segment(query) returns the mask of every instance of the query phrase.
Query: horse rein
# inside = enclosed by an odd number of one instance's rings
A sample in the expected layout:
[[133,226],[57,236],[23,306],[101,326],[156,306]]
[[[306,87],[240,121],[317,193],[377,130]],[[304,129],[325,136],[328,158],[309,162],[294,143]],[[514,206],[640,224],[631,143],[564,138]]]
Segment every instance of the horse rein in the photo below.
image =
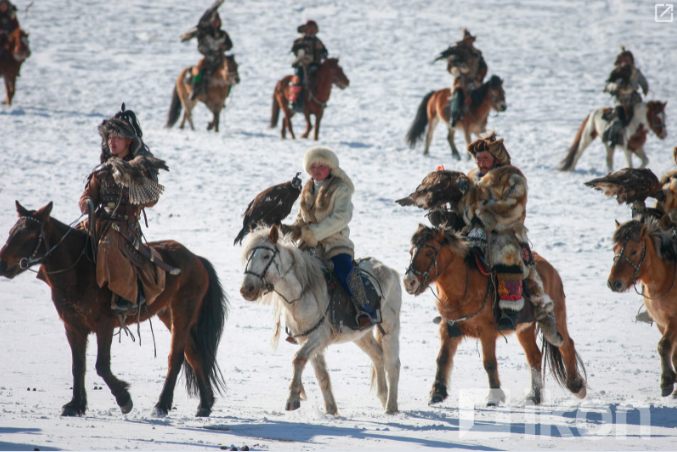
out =
[[642,254],[638,263],[635,265],[624,253],[625,248],[630,238],[627,238],[619,254],[614,256],[614,266],[618,266],[620,263],[620,258],[625,259],[631,266],[635,268],[631,282],[637,294],[638,294],[649,300],[660,300],[666,297],[673,289],[675,285],[675,281],[677,278],[677,265],[675,265],[675,271],[671,285],[667,292],[659,297],[654,298],[646,296],[644,293],[644,283],[642,286],[642,291],[640,292],[636,289],[637,278],[642,264],[645,259],[646,251],[646,247],[641,241],[642,249]]
[[[430,284],[434,279],[430,279],[430,271],[434,265],[435,271],[435,279],[440,275],[437,264],[437,259],[441,248],[437,248],[430,245],[423,245],[415,248],[415,252],[411,259],[409,267],[405,270],[405,274],[410,272],[417,276],[423,277],[423,282],[420,286],[415,295],[421,294]],[[414,268],[414,263],[420,251],[425,248],[429,248],[434,250],[434,255],[432,260],[425,272],[420,272]],[[443,273],[446,272],[447,268],[454,262],[457,256],[454,257],[445,268]]]
[[[271,292],[275,292],[289,304],[291,304],[301,299],[307,290],[307,287],[302,290],[298,298],[290,301],[283,295],[275,289],[274,285],[266,280],[265,275],[274,262],[275,258],[279,253],[278,247],[273,248],[266,246],[258,246],[253,248],[245,267],[244,274],[254,276],[258,278],[263,282],[263,286],[267,294]],[[273,255],[262,272],[260,274],[249,270],[249,266],[254,255],[258,249],[270,250],[273,254]],[[279,265],[275,261],[275,265],[281,278],[284,278],[293,268],[296,264],[292,264],[289,269],[282,274]]]

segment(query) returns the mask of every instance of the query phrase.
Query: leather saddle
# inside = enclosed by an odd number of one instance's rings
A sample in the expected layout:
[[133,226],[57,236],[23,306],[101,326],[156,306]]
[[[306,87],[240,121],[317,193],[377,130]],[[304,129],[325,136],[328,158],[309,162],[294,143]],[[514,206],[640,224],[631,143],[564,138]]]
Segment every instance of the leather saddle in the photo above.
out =
[[[350,296],[345,290],[333,268],[325,270],[324,275],[328,286],[330,302],[329,311],[329,318],[333,324],[337,326],[340,333],[345,327],[355,330],[360,330],[357,320],[357,308],[350,298]],[[375,313],[374,319],[374,324],[379,324],[382,322],[381,309],[381,304],[382,296],[379,289],[375,286],[376,282],[366,272],[355,265],[355,269],[359,269],[370,310]]]

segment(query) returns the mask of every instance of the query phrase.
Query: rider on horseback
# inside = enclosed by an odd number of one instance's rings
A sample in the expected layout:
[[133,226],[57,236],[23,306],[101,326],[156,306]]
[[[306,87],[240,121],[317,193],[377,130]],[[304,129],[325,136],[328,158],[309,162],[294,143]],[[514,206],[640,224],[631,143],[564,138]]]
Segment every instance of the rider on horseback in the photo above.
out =
[[498,330],[515,330],[517,322],[517,315],[524,305],[523,286],[526,281],[530,301],[533,305],[535,319],[539,324],[546,340],[557,347],[564,343],[557,329],[553,300],[545,293],[542,280],[536,269],[533,257],[528,245],[527,229],[524,225],[528,190],[526,178],[519,169],[511,165],[511,160],[502,139],[498,140],[493,131],[469,145],[468,152],[475,157],[478,167],[467,174],[473,186],[463,199],[464,219],[469,228],[468,238],[472,246],[480,247],[496,277],[496,286],[502,315],[498,322]]
[[298,27],[298,32],[303,34],[301,38],[296,39],[293,44],[291,51],[295,56],[292,66],[295,70],[295,75],[292,79],[292,83],[290,87],[290,101],[289,108],[293,111],[300,111],[303,109],[304,87],[309,85],[311,77],[313,77],[318,68],[328,56],[328,52],[324,45],[316,35],[320,31],[316,22],[309,19],[306,23]]
[[303,158],[303,166],[312,179],[308,181],[302,191],[299,211],[292,225],[282,229],[291,232],[295,240],[301,239],[299,247],[316,248],[320,257],[332,261],[337,275],[343,287],[350,296],[351,300],[358,310],[358,323],[361,330],[373,326],[375,313],[371,311],[360,274],[353,264],[354,252],[354,243],[349,239],[350,230],[348,225],[352,217],[353,207],[351,200],[354,187],[352,182],[339,166],[338,156],[328,147],[313,147],[306,151]]
[[451,102],[451,126],[455,127],[456,123],[462,118],[464,111],[463,105],[470,102],[472,91],[481,85],[488,69],[485,61],[480,50],[474,47],[473,43],[476,39],[476,36],[472,36],[468,30],[464,29],[464,34],[463,39],[440,54],[435,61],[442,59],[447,59],[447,71],[455,77],[453,89],[454,90]]
[[[88,176],[88,182],[79,202],[80,211],[87,214],[90,200],[95,210],[95,234],[98,239],[97,262],[97,283],[102,288],[106,283],[113,294],[111,305],[113,312],[119,315],[133,313],[144,303],[151,304],[165,287],[165,273],[147,260],[143,259],[135,245],[141,245],[142,234],[139,222],[141,210],[156,204],[157,200],[145,203],[135,204],[130,200],[130,189],[116,182],[118,166],[112,166],[119,159],[129,162],[139,156],[152,157],[152,154],[142,140],[143,132],[133,111],[126,110],[123,102],[121,111],[101,123],[99,130],[102,140],[101,164]],[[157,182],[157,173],[153,171],[145,171],[143,178]],[[159,254],[153,251],[153,261],[161,260]],[[138,243],[129,243],[128,238],[134,238]]]
[[17,8],[8,0],[0,0],[0,50],[6,44],[8,36],[16,29],[20,27],[16,15]]
[[182,36],[182,43],[197,36],[198,42],[198,51],[204,56],[197,65],[189,72],[193,89],[190,99],[195,101],[199,95],[205,94],[211,75],[224,64],[223,53],[231,49],[233,45],[231,40],[227,32],[221,29],[222,23],[218,10],[224,0],[216,0],[214,4],[203,14],[197,26]]
[[622,46],[622,52],[617,56],[614,69],[608,79],[604,91],[613,95],[615,108],[607,119],[610,124],[603,133],[603,141],[612,149],[617,145],[624,145],[623,130],[629,123],[632,118],[634,106],[643,100],[638,91],[640,87],[645,97],[648,92],[648,83],[639,69],[635,67],[633,54]]

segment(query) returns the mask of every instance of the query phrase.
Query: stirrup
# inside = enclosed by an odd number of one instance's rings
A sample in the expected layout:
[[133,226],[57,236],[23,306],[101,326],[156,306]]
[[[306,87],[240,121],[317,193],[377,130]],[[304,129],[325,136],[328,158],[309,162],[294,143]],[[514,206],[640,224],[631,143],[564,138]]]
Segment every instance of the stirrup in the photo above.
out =
[[137,312],[138,306],[130,301],[125,299],[118,295],[114,294],[112,300],[111,304],[111,308],[114,314],[119,315],[124,315],[133,314]]
[[360,311],[355,317],[358,327],[360,331],[367,329],[371,327],[375,324],[373,318],[368,312]]
[[515,331],[517,324],[517,319],[520,312],[515,310],[509,309],[501,309],[501,317],[497,320],[496,324],[498,331]]

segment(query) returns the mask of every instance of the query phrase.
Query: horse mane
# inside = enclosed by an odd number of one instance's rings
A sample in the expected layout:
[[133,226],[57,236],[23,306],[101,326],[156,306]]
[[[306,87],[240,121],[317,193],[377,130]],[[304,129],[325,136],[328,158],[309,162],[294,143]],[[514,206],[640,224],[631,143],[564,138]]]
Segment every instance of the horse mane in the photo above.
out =
[[[326,296],[326,284],[323,272],[325,265],[320,259],[299,249],[292,241],[291,235],[280,235],[276,247],[283,248],[292,254],[294,275],[302,286],[311,290],[318,304],[318,309],[324,313],[323,309],[319,303],[322,298]],[[270,238],[270,227],[264,226],[256,229],[252,232],[244,245],[242,255],[242,264],[246,263],[251,252],[258,246],[268,246],[272,245]],[[263,295],[258,302],[265,305],[274,304],[274,330],[271,345],[275,348],[279,340],[282,309],[284,301],[272,291],[267,294]]]
[[641,241],[642,232],[646,226],[646,233],[653,241],[658,257],[664,261],[671,264],[677,264],[677,236],[675,236],[669,231],[665,231],[661,230],[656,220],[652,218],[646,218],[645,221],[632,220],[625,223],[616,229],[613,236],[613,241],[614,245],[629,240]]
[[476,107],[480,105],[485,99],[490,88],[495,88],[501,85],[501,79],[496,75],[492,75],[489,80],[485,82],[471,94],[472,104]]
[[[470,251],[468,244],[458,233],[448,228],[445,228],[443,236],[440,245],[448,247],[454,255],[458,255],[465,259],[468,255]],[[419,229],[413,234],[411,241],[412,245],[416,247],[420,247],[428,242],[437,240],[437,234],[440,232],[441,228],[428,227],[423,225],[419,225]]]

